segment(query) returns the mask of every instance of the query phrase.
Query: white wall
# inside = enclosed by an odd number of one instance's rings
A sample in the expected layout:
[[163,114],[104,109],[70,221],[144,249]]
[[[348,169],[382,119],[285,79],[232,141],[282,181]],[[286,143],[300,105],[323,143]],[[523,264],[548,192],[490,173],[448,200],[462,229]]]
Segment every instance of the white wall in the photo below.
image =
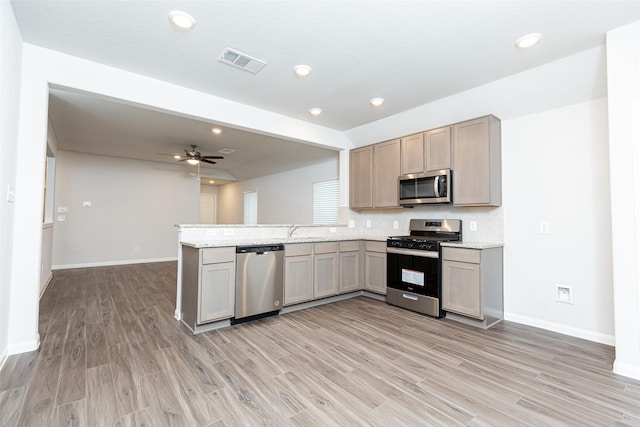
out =
[[614,365],[614,371],[620,374],[640,379],[640,163],[640,21],[607,33],[608,64],[609,112],[609,139],[610,149],[613,267],[616,349],[616,359]]
[[[505,318],[614,345],[614,341],[609,182],[607,107],[606,99],[600,99],[504,121],[502,125],[503,145],[503,194],[505,217]],[[574,305],[555,302],[556,284],[572,287]],[[550,234],[539,234],[540,221],[549,223]]]
[[[55,222],[53,246],[53,268],[116,264],[177,258],[177,232],[175,225],[181,223],[197,223],[199,219],[199,204],[200,182],[188,174],[188,170],[181,166],[154,162],[131,160],[63,151],[59,150],[56,157],[57,170],[55,186]],[[68,207],[68,213],[57,213],[58,207]],[[82,207],[84,201],[91,202],[92,207]],[[56,220],[60,215],[65,216],[65,221]]]
[[[488,84],[346,132],[359,146],[449,124],[487,114],[493,114],[502,119],[503,207],[498,209],[470,208],[459,210],[455,208],[419,208],[409,213],[402,211],[383,211],[343,212],[343,218],[353,219],[360,228],[370,219],[373,229],[388,230],[393,219],[399,219],[401,234],[408,231],[408,217],[425,217],[433,215],[463,219],[465,239],[504,241],[505,284],[505,311],[511,319],[597,341],[613,344],[613,315],[608,204],[607,128],[606,89],[606,59],[603,48],[596,48]],[[556,282],[573,287],[575,304],[571,306],[554,302],[553,286]],[[539,220],[551,222],[551,235],[537,235]],[[554,175],[570,183],[572,194],[552,183]],[[472,233],[467,229],[470,218],[478,221],[478,233]],[[598,224],[599,231],[587,231]],[[543,188],[537,186],[542,178]]]
[[258,224],[313,224],[313,182],[338,178],[339,172],[338,156],[334,159],[303,168],[249,180],[227,184],[220,186],[218,194],[218,224],[243,224],[243,194],[247,191],[258,191]]
[[[20,104],[19,138],[17,146],[16,187],[20,189],[15,207],[15,229],[20,230],[20,240],[13,240],[11,270],[11,308],[8,321],[8,347],[17,352],[34,350],[40,345],[37,330],[42,234],[41,223],[43,180],[43,170],[33,170],[33,164],[39,162],[39,152],[44,163],[47,133],[48,86],[54,86],[75,89],[118,99],[125,102],[191,117],[214,121],[229,126],[340,149],[352,148],[350,141],[340,132],[263,110],[230,101],[175,85],[27,44],[23,44]],[[10,82],[15,85],[21,80],[14,75]]]
[[10,349],[11,344],[9,340],[10,328],[9,324],[12,288],[12,275],[15,205],[7,201],[7,185],[16,188],[16,164],[18,133],[18,115],[20,99],[22,40],[9,1],[1,0],[0,5],[0,367],[2,366]]

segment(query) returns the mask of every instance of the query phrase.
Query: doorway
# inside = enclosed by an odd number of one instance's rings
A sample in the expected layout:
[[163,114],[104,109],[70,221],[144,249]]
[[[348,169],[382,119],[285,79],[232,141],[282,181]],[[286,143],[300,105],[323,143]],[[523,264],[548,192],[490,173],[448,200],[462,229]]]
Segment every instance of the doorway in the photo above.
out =
[[217,198],[215,194],[200,194],[200,224],[217,224],[216,210]]

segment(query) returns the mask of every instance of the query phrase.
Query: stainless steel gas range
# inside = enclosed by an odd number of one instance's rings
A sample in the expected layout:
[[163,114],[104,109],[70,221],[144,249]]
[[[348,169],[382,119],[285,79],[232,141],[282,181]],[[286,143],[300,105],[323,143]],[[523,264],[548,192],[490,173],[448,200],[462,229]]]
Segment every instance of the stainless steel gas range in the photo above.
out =
[[411,219],[410,224],[410,234],[405,236],[392,236],[387,239],[387,291],[386,302],[407,309],[438,318],[445,316],[441,306],[441,266],[440,259],[441,253],[440,242],[462,241],[462,231],[461,220],[451,219]]

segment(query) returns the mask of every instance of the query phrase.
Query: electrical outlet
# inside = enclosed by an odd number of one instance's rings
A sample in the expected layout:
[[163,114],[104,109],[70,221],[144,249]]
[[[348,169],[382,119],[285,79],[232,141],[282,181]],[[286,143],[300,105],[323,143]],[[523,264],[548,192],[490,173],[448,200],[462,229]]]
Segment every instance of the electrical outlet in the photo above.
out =
[[64,222],[66,220],[66,216],[64,215],[58,215],[57,217],[57,221],[60,222]]
[[92,202],[90,201],[83,201],[82,203],[82,207],[85,208],[91,208],[92,206]]
[[234,235],[234,229],[232,228],[225,228],[223,233],[225,236],[229,236]]
[[399,228],[399,224],[397,220],[394,220],[393,223],[393,229],[396,230]]
[[60,213],[68,213],[68,211],[69,211],[67,206],[60,206],[57,208],[57,212]]
[[548,222],[544,221],[540,221],[539,226],[539,233],[542,234],[549,234],[550,232],[550,227]]
[[477,221],[470,221],[469,223],[469,227],[470,231],[477,231],[477,225],[478,227]]
[[134,248],[134,252],[138,252],[140,251],[140,247],[137,245],[135,245]]
[[217,233],[218,232],[214,229],[209,229],[206,231],[206,235],[216,235]]
[[15,202],[15,191],[14,187],[9,184],[7,186],[7,202],[9,202],[11,203]]
[[573,298],[572,287],[558,284],[555,284],[556,290],[556,302],[568,304],[573,304]]
[[329,231],[331,232],[329,233],[336,233],[337,231],[336,227],[330,227]]
[[366,228],[371,228],[371,220],[366,220]]
[[348,223],[348,227],[351,228],[355,228],[355,220],[349,220]]

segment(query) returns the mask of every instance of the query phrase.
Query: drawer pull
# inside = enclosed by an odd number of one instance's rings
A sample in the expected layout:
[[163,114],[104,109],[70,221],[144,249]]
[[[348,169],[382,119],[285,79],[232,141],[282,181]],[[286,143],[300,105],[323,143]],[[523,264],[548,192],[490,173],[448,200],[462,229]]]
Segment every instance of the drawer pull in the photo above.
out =
[[418,301],[418,297],[416,296],[405,294],[403,292],[403,298],[408,299],[414,301]]

